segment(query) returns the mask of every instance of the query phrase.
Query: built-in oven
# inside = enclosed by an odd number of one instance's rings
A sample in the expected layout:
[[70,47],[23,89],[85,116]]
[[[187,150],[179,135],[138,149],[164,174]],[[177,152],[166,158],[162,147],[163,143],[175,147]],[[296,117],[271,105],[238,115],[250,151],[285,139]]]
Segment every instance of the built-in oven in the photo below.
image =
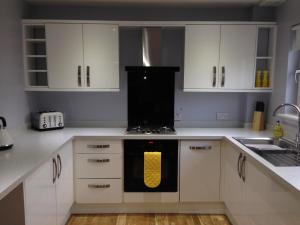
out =
[[[178,140],[124,140],[124,191],[127,192],[178,192]],[[161,181],[158,187],[152,188],[147,187],[144,182],[144,152],[161,152]]]

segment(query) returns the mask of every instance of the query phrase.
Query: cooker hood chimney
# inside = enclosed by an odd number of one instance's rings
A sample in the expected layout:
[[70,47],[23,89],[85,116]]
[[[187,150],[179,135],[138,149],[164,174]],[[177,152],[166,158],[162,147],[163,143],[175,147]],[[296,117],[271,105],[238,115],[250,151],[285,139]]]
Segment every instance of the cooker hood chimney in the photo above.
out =
[[142,30],[142,56],[143,66],[125,66],[125,70],[129,72],[146,72],[144,71],[157,73],[172,72],[179,72],[180,68],[176,66],[163,66],[162,59],[162,27],[143,27]]
[[162,47],[162,28],[160,27],[144,27],[142,31],[142,41],[143,61],[143,66],[149,67],[152,66],[161,66],[161,59],[162,55],[161,51]]

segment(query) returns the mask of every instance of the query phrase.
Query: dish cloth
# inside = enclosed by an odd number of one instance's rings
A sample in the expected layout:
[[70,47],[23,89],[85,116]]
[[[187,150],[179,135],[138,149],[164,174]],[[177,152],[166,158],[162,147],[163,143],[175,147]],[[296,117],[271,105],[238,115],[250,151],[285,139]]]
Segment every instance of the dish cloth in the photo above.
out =
[[144,183],[147,187],[151,188],[155,188],[159,186],[161,182],[161,152],[144,152]]

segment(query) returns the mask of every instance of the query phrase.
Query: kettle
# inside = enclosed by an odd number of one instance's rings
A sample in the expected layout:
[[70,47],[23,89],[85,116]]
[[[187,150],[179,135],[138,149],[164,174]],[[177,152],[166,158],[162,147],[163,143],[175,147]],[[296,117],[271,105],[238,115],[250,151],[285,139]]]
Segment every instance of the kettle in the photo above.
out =
[[5,119],[4,117],[0,117],[0,121],[2,122],[2,126],[0,123],[0,151],[11,149],[13,146],[13,140],[8,132],[7,133],[6,126],[7,124]]

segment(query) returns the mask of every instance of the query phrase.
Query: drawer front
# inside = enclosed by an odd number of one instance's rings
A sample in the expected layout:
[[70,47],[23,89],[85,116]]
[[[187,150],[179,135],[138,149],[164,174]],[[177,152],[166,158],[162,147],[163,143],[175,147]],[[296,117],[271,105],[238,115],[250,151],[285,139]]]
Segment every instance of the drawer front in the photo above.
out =
[[210,150],[212,150],[216,148],[220,148],[220,141],[204,141],[206,140],[200,141],[190,141],[186,140],[188,141],[181,141],[181,150],[188,150],[194,152],[198,152],[198,154],[202,154],[206,152],[210,152]]
[[77,179],[76,184],[76,203],[83,204],[91,204],[112,203],[121,203],[122,201],[122,180],[120,179]]
[[122,155],[120,154],[77,154],[76,157],[76,164],[77,178],[121,178],[122,176]]
[[74,141],[75,151],[77,153],[102,153],[121,154],[122,152],[122,141],[120,140],[76,140]]

